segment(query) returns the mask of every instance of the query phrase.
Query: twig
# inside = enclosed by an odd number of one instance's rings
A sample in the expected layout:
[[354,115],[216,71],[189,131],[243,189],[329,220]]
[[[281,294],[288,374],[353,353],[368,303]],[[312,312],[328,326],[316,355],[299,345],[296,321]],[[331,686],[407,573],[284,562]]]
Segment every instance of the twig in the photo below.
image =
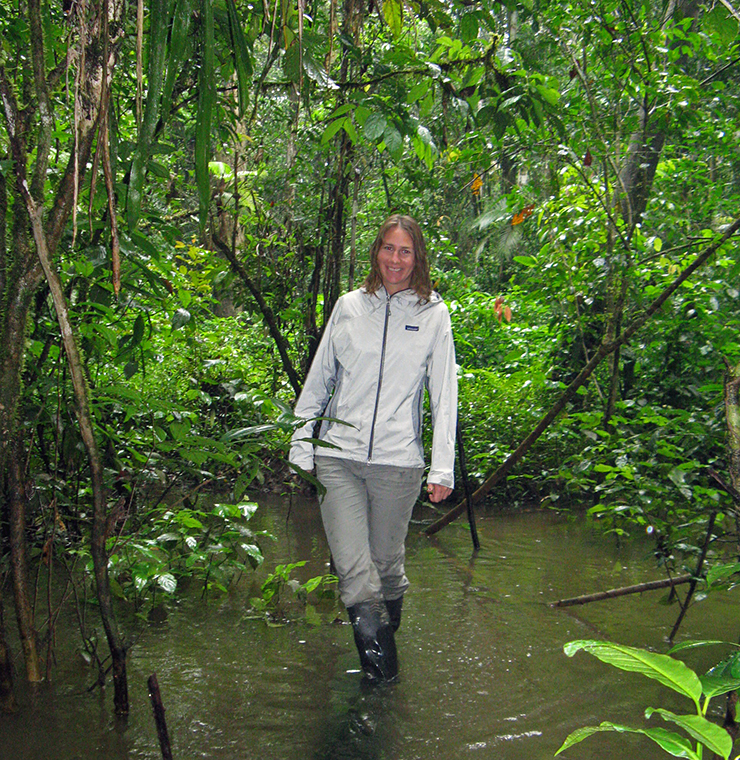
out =
[[550,607],[557,608],[586,604],[591,602],[614,598],[635,593],[671,587],[693,581],[693,577],[690,573],[673,578],[645,582],[630,586],[622,587],[600,592],[563,599],[549,604]]
[[698,561],[696,570],[692,578],[687,595],[675,624],[668,638],[669,642],[672,642],[688,609],[702,571],[703,565],[711,543],[712,534],[717,514],[715,510],[710,516],[702,552]]

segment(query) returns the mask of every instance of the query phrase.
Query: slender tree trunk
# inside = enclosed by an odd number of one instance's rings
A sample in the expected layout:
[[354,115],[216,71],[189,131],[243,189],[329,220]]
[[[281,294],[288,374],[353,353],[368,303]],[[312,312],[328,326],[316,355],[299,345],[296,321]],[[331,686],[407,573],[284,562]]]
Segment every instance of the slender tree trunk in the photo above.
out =
[[112,658],[115,712],[125,715],[129,710],[126,668],[126,651],[115,616],[108,572],[108,555],[105,544],[106,534],[107,505],[104,486],[102,462],[95,437],[88,389],[83,364],[72,327],[62,283],[50,257],[41,217],[41,210],[34,202],[29,192],[25,196],[31,222],[38,256],[47,279],[61,332],[74,392],[76,417],[89,462],[93,495],[93,519],[91,549],[101,616]]
[[[623,239],[629,244],[635,229],[645,211],[651,193],[656,171],[666,139],[666,125],[658,123],[647,93],[639,106],[639,126],[630,136],[626,153],[617,177],[611,206],[619,208],[624,228]],[[605,340],[610,343],[619,338],[626,307],[631,265],[629,258],[622,263],[611,256],[610,261],[613,271],[608,294],[607,322]],[[620,352],[619,347],[609,358],[610,381],[608,398],[604,416],[604,425],[608,424],[614,413],[619,394],[620,376]],[[684,18],[695,18],[700,8],[695,0],[679,0],[669,11],[665,24]],[[613,250],[616,229],[609,230],[610,250]],[[621,255],[628,258],[629,252],[624,250]]]
[[26,548],[26,511],[28,487],[22,463],[26,461],[23,428],[18,416],[18,408],[22,390],[21,374],[25,355],[26,331],[33,295],[44,277],[28,239],[28,218],[22,205],[17,200],[13,207],[12,254],[6,246],[3,206],[7,210],[6,187],[4,182],[0,192],[0,211],[3,217],[3,235],[0,250],[0,370],[0,495],[4,495],[10,532],[9,551],[16,617],[28,680],[34,682],[42,680],[42,671],[38,653],[37,638],[30,591],[28,556]]
[[729,472],[731,483],[736,492],[740,492],[740,364],[733,367],[728,364],[724,386],[725,410],[728,434],[728,448]]
[[11,652],[6,640],[4,617],[4,611],[2,598],[0,595],[0,712],[6,713],[15,711],[16,707],[16,703],[13,688],[13,676]]
[[20,435],[16,435],[14,442],[13,454],[8,461],[8,491],[10,510],[10,531],[11,565],[16,616],[21,644],[25,660],[27,677],[30,682],[37,682],[44,680],[38,650],[37,634],[31,597],[26,546],[26,488],[22,464],[24,459],[18,449]]

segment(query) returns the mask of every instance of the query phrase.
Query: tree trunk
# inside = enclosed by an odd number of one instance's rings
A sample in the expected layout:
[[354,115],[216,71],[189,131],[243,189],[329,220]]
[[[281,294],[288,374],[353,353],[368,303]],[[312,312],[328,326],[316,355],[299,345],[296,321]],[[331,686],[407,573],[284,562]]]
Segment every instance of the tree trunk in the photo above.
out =
[[35,625],[33,605],[31,599],[27,553],[26,548],[26,487],[22,465],[24,458],[18,448],[20,444],[20,430],[14,440],[13,456],[8,460],[8,491],[10,511],[10,542],[11,566],[16,615],[21,645],[25,660],[27,677],[30,682],[40,682],[43,678],[38,649],[37,633]]
[[[624,160],[618,173],[611,208],[618,207],[624,224],[624,231],[621,238],[628,246],[647,206],[659,161],[665,142],[667,124],[656,123],[648,95],[639,105],[639,127],[631,134]],[[618,258],[610,256],[612,275],[610,279],[605,340],[611,343],[619,338],[627,301],[627,294],[632,263],[629,250],[624,250]],[[620,377],[619,373],[620,353],[618,348],[609,358],[610,381],[608,398],[604,416],[604,425],[608,424],[614,413],[619,394]],[[665,23],[684,18],[695,18],[699,10],[697,0],[679,0],[668,12]],[[618,239],[613,225],[609,232],[610,252],[614,249],[613,242]]]
[[[37,638],[30,591],[28,556],[26,548],[26,495],[29,489],[22,463],[26,461],[23,426],[18,411],[22,389],[21,373],[25,357],[26,331],[33,296],[44,276],[28,239],[28,218],[16,192],[16,201],[11,210],[14,221],[12,232],[12,256],[7,247],[4,234],[0,246],[0,336],[0,495],[4,495],[10,529],[9,549],[15,611],[28,680],[34,682],[42,680],[42,671],[38,653]],[[0,214],[7,206],[6,185],[4,181],[0,193]]]
[[733,367],[728,364],[724,386],[725,410],[728,434],[728,449],[729,473],[732,486],[736,492],[740,492],[740,364]]
[[41,211],[28,192],[25,196],[31,222],[38,256],[47,279],[61,332],[75,397],[75,410],[80,433],[88,456],[93,494],[93,517],[91,549],[101,616],[112,658],[114,690],[114,706],[117,714],[127,714],[129,710],[126,668],[126,652],[115,616],[108,572],[108,555],[105,544],[106,540],[107,505],[103,479],[103,467],[95,436],[88,389],[83,365],[73,330],[61,281],[50,257],[41,218]]
[[16,705],[13,689],[12,660],[10,649],[6,641],[4,618],[4,612],[2,598],[0,595],[0,712],[7,713],[15,711]]
[[[112,617],[110,590],[107,586],[107,560],[104,543],[105,506],[100,461],[95,444],[84,377],[53,258],[77,201],[77,190],[87,167],[101,116],[108,98],[110,74],[117,58],[113,42],[120,34],[119,22],[123,8],[123,0],[99,0],[77,8],[74,23],[78,23],[79,44],[70,43],[69,67],[78,69],[75,84],[75,114],[69,160],[43,225],[45,185],[49,180],[48,166],[54,122],[43,35],[43,10],[40,0],[28,0],[27,7],[31,55],[30,78],[10,81],[0,62],[0,91],[14,176],[14,244],[12,262],[5,249],[5,238],[0,246],[1,262],[2,345],[0,349],[0,480],[9,490],[12,514],[11,543],[16,607],[29,680],[40,678],[28,593],[25,541],[25,462],[20,414],[21,374],[25,352],[25,329],[33,296],[46,273],[52,292],[75,386],[78,420],[90,461],[94,499],[93,551],[101,610],[113,658],[116,710],[123,713],[129,709],[125,684],[125,654]],[[30,219],[36,244],[35,252],[27,236]],[[23,93],[22,102],[30,104],[21,112],[16,89]],[[27,167],[31,167],[30,187],[27,178]],[[29,155],[28,144],[33,144],[33,153]]]

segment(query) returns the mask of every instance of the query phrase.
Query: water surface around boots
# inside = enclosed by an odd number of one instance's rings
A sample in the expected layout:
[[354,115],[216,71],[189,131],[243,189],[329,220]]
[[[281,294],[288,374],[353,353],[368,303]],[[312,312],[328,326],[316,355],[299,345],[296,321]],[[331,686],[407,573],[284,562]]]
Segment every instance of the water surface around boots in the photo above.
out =
[[[663,725],[658,717],[646,722],[642,713],[647,705],[688,713],[691,707],[654,682],[609,668],[584,652],[569,660],[562,652],[563,643],[578,638],[603,638],[662,651],[679,609],[660,605],[661,590],[568,609],[551,609],[548,601],[659,578],[647,540],[636,539],[617,546],[580,521],[537,513],[479,517],[481,551],[473,560],[468,528],[462,520],[444,529],[433,539],[419,535],[421,525],[412,522],[409,538],[407,570],[412,586],[404,601],[402,623],[396,638],[400,668],[400,681],[388,687],[368,688],[362,681],[351,625],[332,623],[330,615],[317,627],[299,621],[276,628],[248,616],[249,604],[266,572],[280,562],[310,561],[301,571],[303,580],[327,571],[328,555],[314,502],[294,503],[286,530],[287,503],[272,501],[261,504],[260,524],[280,539],[266,544],[265,568],[227,595],[202,602],[197,593],[169,605],[162,620],[138,627],[142,632],[131,652],[129,671],[131,716],[123,722],[112,715],[112,690],[86,692],[94,677],[75,653],[77,637],[71,617],[60,624],[58,661],[53,682],[32,690],[17,676],[18,714],[0,717],[0,759],[5,760],[95,760],[157,760],[161,757],[147,693],[147,676],[157,672],[175,759],[260,760],[543,760],[551,758],[569,731],[606,720],[636,726]],[[678,639],[737,638],[737,591],[711,597],[689,610]],[[603,734],[592,737],[562,755],[573,760],[656,760],[665,756],[647,740]],[[700,673],[713,662],[714,651],[687,652],[683,658]]]

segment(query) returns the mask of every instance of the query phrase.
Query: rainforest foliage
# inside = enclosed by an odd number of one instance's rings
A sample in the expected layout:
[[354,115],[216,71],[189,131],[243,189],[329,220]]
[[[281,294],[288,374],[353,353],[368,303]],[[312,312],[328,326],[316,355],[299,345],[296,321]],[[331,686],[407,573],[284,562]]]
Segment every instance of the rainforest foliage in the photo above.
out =
[[[116,0],[0,0],[0,471],[2,542],[0,571],[11,591],[29,680],[43,678],[41,638],[52,639],[53,614],[35,609],[30,567],[85,569],[94,582],[113,666],[116,710],[126,712],[126,637],[115,612],[124,603],[143,610],[189,577],[214,590],[261,557],[247,493],[291,487],[283,456],[294,421],[290,411],[332,306],[341,293],[362,283],[375,230],[392,211],[416,216],[427,234],[435,286],[450,305],[460,368],[460,414],[470,474],[479,485],[514,450],[591,359],[602,359],[504,483],[489,495],[494,504],[584,509],[617,534],[639,530],[656,536],[656,556],[669,572],[704,567],[706,585],[725,587],[736,577],[740,499],[740,262],[737,231],[740,224],[740,6],[726,0],[503,0],[145,0],[137,4]],[[680,285],[628,340],[619,339],[677,280]],[[216,488],[223,503],[203,508],[197,494]],[[8,651],[0,635],[0,671]]]

